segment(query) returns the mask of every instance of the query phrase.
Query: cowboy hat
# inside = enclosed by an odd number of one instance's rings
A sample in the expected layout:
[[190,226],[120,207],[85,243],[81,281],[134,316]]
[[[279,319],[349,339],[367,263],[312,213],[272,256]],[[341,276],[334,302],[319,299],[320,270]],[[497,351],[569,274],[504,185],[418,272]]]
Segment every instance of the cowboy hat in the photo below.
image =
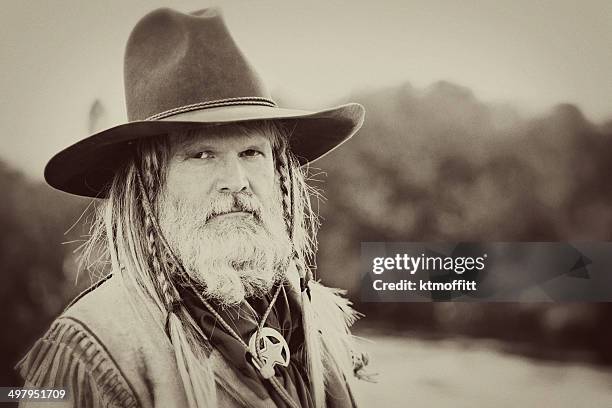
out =
[[140,138],[166,134],[204,124],[221,124],[262,120],[291,121],[293,130],[288,143],[301,164],[312,162],[335,148],[354,135],[363,123],[364,110],[361,105],[353,103],[315,112],[278,107],[271,98],[263,83],[233,40],[218,10],[208,9],[186,14],[165,8],[153,11],[139,21],[129,37],[125,52],[124,77],[128,122],[96,133],[68,147],[51,158],[45,169],[45,179],[52,186],[63,191],[83,196],[104,197],[116,171],[126,162],[130,154],[130,143]]

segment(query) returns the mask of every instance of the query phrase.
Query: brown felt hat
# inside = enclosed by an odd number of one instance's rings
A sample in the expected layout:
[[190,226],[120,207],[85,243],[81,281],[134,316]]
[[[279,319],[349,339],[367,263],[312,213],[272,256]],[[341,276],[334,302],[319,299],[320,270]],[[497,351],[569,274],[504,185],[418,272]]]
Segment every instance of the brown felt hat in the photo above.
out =
[[61,151],[50,160],[45,169],[45,179],[52,186],[63,191],[83,196],[104,197],[115,173],[130,155],[130,142],[140,138],[159,135],[204,124],[220,124],[261,120],[290,121],[294,129],[289,140],[292,150],[302,164],[314,161],[352,137],[362,125],[365,111],[361,105],[353,103],[315,112],[278,107],[271,98],[262,81],[235,43],[217,9],[209,9],[187,14],[164,8],[152,12],[141,19],[133,30],[126,46],[124,74],[128,121],[90,136]]

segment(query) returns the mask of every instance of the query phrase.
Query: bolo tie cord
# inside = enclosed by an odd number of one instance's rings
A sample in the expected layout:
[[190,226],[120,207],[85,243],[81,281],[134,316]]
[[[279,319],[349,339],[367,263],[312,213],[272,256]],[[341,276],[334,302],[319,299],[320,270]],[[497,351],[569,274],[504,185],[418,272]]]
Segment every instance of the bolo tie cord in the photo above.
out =
[[[203,304],[232,337],[239,341],[245,350],[245,351],[250,353],[249,348],[245,341],[241,337],[222,317],[206,299],[197,291],[195,291],[198,297]],[[299,406],[288,393],[280,383],[276,377],[273,374],[270,378],[263,377],[269,380],[275,390],[284,401],[288,405],[293,408],[300,408]],[[261,336],[261,332],[268,317],[278,297],[282,287],[282,283],[277,285],[277,288],[274,293],[273,297],[262,318],[258,325],[255,344],[259,344]],[[256,366],[263,367],[263,363],[261,357],[259,347],[255,347],[257,355],[252,357],[256,364]]]

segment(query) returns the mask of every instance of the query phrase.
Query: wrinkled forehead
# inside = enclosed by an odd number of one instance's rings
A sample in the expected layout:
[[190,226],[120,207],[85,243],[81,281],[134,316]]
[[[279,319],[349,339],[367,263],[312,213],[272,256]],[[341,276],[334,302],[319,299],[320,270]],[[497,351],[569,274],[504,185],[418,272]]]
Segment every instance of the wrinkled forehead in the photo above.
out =
[[269,142],[273,151],[284,143],[282,131],[278,126],[272,123],[247,123],[241,124],[208,125],[170,134],[169,139],[170,152],[173,153],[207,142],[214,143],[221,143],[226,140],[231,140],[246,143],[262,143]]

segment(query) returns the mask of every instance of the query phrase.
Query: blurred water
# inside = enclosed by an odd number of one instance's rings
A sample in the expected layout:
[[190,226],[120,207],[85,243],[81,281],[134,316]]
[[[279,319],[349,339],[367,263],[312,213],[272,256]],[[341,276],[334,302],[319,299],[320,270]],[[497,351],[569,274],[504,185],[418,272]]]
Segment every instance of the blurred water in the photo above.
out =
[[355,392],[363,408],[377,406],[386,408],[405,407],[461,408],[490,407],[552,407],[563,408],[590,407],[612,407],[612,370],[584,364],[555,362],[534,360],[497,351],[494,343],[481,340],[458,340],[430,341],[394,336],[368,336],[373,342],[365,345],[370,354],[372,371],[379,373],[377,384],[358,382]]

